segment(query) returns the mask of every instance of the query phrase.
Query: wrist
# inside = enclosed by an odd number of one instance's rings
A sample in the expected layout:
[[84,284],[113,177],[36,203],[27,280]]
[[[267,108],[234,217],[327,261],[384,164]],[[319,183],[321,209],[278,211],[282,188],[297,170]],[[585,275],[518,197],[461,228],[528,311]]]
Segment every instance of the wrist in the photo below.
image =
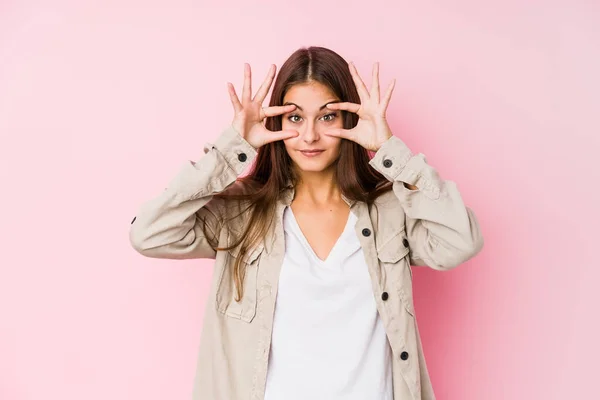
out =
[[384,139],[384,140],[379,143],[374,151],[376,152],[394,135],[390,134]]

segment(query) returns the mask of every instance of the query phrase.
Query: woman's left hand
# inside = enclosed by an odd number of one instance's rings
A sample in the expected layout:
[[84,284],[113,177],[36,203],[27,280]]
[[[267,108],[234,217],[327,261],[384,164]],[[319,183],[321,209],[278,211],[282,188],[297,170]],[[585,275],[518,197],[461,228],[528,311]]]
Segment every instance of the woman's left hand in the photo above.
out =
[[352,140],[368,150],[377,151],[381,146],[385,142],[393,135],[386,120],[386,110],[390,100],[395,84],[395,78],[388,87],[382,100],[380,99],[379,76],[379,64],[377,61],[373,66],[371,92],[368,91],[353,63],[349,63],[349,68],[357,89],[360,99],[361,104],[347,102],[333,103],[328,104],[328,108],[332,110],[344,110],[358,114],[359,119],[357,125],[351,129],[331,129],[323,133],[328,135]]

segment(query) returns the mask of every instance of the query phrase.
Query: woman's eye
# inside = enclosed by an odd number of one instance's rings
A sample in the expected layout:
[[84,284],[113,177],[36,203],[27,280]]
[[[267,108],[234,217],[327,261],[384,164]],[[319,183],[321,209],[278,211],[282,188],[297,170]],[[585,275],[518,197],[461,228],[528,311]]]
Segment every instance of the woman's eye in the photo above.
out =
[[[327,122],[331,122],[332,121],[337,117],[337,113],[331,113],[323,116],[321,119]],[[287,117],[288,120],[293,123],[297,123],[301,121],[302,118],[298,115],[294,114]]]
[[323,119],[328,122],[333,121],[337,116],[337,114],[335,113],[331,113],[323,116]]

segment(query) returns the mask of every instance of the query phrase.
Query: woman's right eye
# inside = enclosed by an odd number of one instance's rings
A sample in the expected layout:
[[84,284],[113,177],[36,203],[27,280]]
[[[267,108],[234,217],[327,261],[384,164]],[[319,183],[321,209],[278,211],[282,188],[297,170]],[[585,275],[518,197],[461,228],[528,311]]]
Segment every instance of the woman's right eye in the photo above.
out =
[[298,120],[294,120],[294,118],[296,118],[300,119],[300,116],[294,114],[294,115],[287,116],[289,117],[287,118],[289,121],[295,123],[300,121]]

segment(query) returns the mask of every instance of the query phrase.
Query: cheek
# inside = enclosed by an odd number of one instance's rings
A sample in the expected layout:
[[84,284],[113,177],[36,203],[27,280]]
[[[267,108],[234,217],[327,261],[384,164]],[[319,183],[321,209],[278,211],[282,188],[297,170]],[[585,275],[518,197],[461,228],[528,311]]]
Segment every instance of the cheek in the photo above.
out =
[[284,145],[287,152],[289,154],[291,153],[294,146],[294,142],[296,138],[291,138],[283,140]]
[[341,147],[342,139],[341,138],[325,135],[324,136],[327,140],[327,146],[332,149],[333,149],[337,152],[340,148]]

